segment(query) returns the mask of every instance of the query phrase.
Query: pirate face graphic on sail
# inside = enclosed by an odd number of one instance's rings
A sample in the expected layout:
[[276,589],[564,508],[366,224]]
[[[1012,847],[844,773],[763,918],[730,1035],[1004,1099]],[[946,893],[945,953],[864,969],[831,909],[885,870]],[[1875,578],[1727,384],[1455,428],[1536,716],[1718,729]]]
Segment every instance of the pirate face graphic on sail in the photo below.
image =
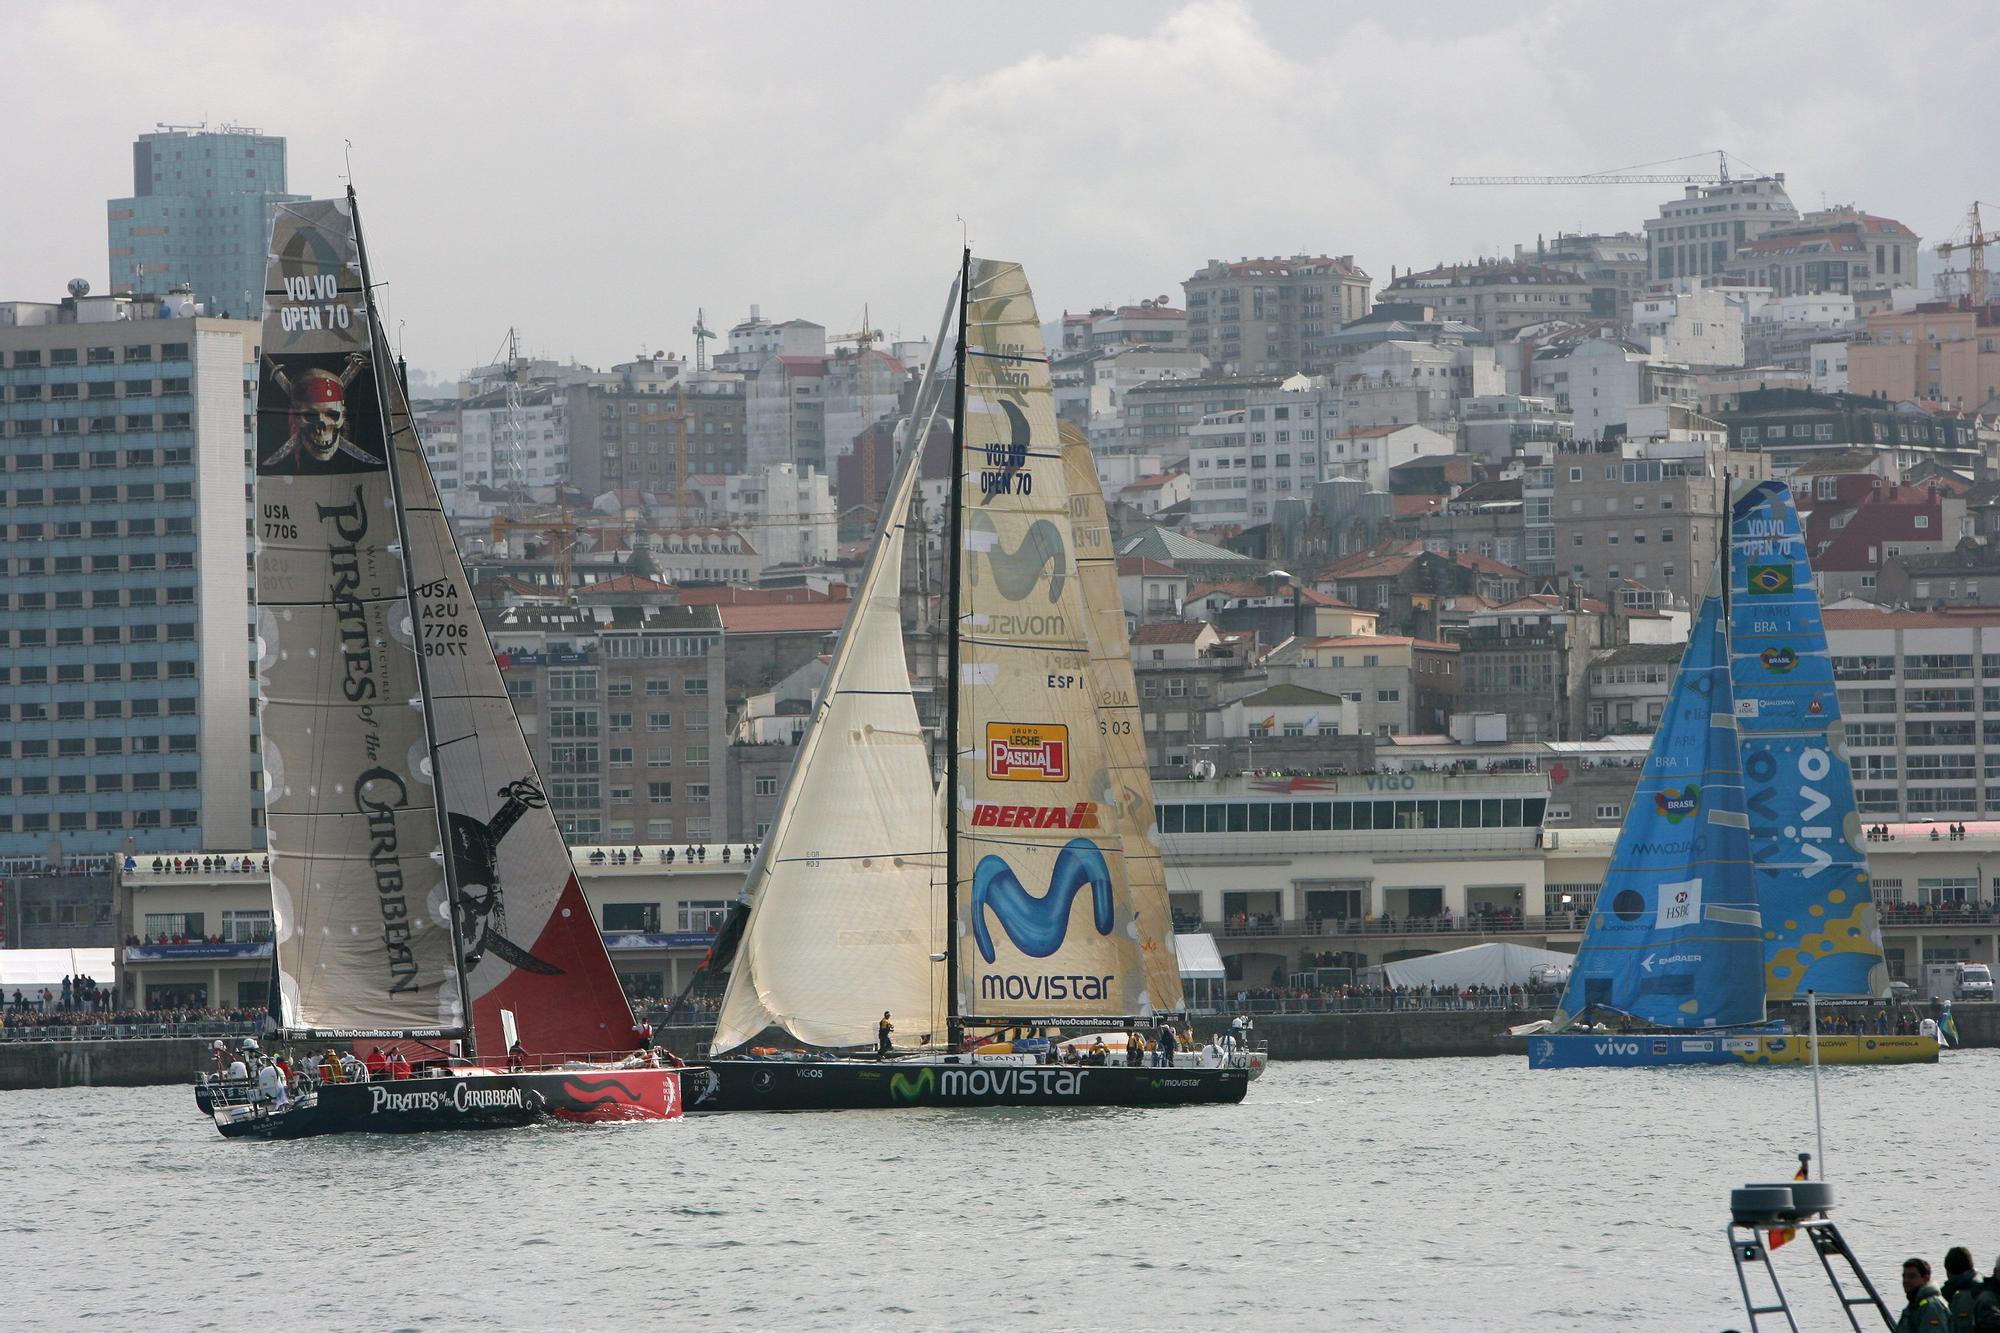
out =
[[259,455],[259,473],[329,474],[371,470],[384,466],[384,457],[356,442],[355,432],[376,433],[379,423],[372,413],[374,388],[368,373],[369,359],[363,352],[348,353],[337,370],[301,363],[306,358],[294,358],[288,366],[267,358],[266,416],[275,417],[282,413],[286,434],[276,446]]
[[498,869],[498,845],[506,833],[529,810],[546,806],[546,797],[528,778],[512,782],[498,792],[504,803],[491,820],[484,823],[455,811],[449,815],[450,854],[458,881],[458,916],[464,968],[469,974],[489,951],[514,967],[541,975],[560,975],[562,969],[539,958],[506,936],[506,921]]

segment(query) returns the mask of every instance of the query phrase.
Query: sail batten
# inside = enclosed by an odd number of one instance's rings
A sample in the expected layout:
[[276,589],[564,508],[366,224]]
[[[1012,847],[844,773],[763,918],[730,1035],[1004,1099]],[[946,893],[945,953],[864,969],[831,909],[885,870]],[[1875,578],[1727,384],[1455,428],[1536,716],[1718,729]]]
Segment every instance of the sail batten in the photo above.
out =
[[1879,996],[1887,991],[1887,972],[1845,742],[1839,697],[1813,573],[1790,489],[1781,482],[1765,481],[1752,486],[1731,504],[1733,667],[1757,886],[1765,917],[1764,971],[1768,998],[1787,1001],[1810,988],[1821,996]]

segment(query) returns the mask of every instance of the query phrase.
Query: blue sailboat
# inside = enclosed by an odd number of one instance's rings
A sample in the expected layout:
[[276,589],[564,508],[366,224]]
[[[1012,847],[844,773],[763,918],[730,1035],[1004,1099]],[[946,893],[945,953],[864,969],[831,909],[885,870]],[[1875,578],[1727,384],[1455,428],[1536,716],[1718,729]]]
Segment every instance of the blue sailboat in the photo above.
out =
[[[1887,983],[1850,773],[1838,747],[1839,708],[1817,594],[1789,490],[1780,482],[1760,482],[1733,502],[1721,594],[1704,601],[1550,1034],[1529,1036],[1531,1068],[1803,1063],[1811,1058],[1807,1036],[1766,1020],[1766,1003],[1815,992],[1822,996],[1880,997]],[[1820,1037],[1821,1063],[1934,1062],[1938,1043],[1923,1036],[1844,1035]]]

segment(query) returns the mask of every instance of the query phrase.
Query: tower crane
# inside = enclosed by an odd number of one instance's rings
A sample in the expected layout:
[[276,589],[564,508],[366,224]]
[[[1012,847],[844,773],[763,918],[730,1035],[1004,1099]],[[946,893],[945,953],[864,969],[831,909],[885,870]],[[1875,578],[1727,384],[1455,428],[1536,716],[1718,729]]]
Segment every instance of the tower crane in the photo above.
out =
[[641,424],[665,424],[674,426],[676,435],[674,459],[667,489],[674,498],[674,505],[680,521],[686,522],[686,491],[691,473],[689,414],[685,388],[677,383],[672,390],[676,402],[672,411],[642,414],[632,419]]
[[865,352],[877,341],[883,337],[882,331],[873,327],[870,322],[868,306],[864,305],[863,319],[859,330],[847,333],[827,335],[828,344],[847,342],[853,342],[859,352]]
[[492,540],[497,543],[507,540],[509,533],[518,531],[542,537],[549,548],[553,563],[553,574],[556,592],[565,598],[569,597],[574,586],[574,553],[586,525],[566,511],[559,511],[518,517],[495,515],[491,521]]
[[698,373],[707,371],[708,363],[706,352],[706,342],[717,336],[706,326],[704,309],[698,307],[696,321],[691,331],[696,347],[696,369]]
[[1713,172],[1646,172],[1643,167],[1660,166],[1701,155],[1693,155],[1609,171],[1569,175],[1552,174],[1536,175],[1493,175],[1453,176],[1448,183],[1453,186],[1548,186],[1668,184],[1725,184],[1730,182],[1727,151],[1719,149],[1715,151],[1717,169]]
[[1984,309],[1989,299],[1988,281],[1984,250],[1987,245],[2000,245],[2000,232],[1986,232],[1982,230],[1981,203],[1975,200],[1969,209],[1967,238],[1963,240],[1949,240],[1938,243],[1934,249],[1941,258],[1963,251],[1967,256],[1967,278],[1971,307],[1976,310]]

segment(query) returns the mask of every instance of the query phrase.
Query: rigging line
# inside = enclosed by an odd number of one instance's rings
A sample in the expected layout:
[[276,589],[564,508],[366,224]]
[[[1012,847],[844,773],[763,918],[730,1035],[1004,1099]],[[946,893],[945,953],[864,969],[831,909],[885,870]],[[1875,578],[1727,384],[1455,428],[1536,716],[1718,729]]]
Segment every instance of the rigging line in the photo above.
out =
[[972,357],[1002,361],[1047,365],[1051,363],[1051,358],[1044,356],[1037,357],[1033,356],[995,352],[969,347],[967,354]]

